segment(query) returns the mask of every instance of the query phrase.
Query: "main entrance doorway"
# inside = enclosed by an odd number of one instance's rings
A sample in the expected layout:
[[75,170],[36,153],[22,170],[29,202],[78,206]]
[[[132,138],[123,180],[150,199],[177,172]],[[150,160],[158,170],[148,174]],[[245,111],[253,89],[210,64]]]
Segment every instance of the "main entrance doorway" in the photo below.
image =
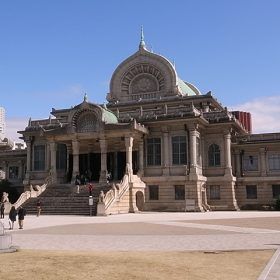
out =
[[[87,177],[91,181],[99,181],[100,174],[101,168],[101,153],[90,153],[88,154],[79,154],[79,174]],[[110,180],[121,180],[125,174],[126,162],[126,152],[108,152],[107,155],[107,170],[110,175]],[[138,170],[138,151],[133,151],[132,156],[133,173],[136,174]],[[71,168],[73,160],[71,154]]]

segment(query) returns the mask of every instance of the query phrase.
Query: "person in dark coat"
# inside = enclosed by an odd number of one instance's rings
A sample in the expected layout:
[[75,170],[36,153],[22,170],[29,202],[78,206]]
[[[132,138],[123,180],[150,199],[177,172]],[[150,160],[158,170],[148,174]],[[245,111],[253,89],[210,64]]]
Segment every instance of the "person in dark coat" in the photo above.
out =
[[17,212],[14,206],[12,206],[10,211],[9,214],[9,222],[10,228],[8,229],[12,230],[14,226],[14,222],[16,221]]
[[0,218],[2,219],[3,218],[4,220],[4,213],[5,207],[4,202],[2,202],[0,208],[0,213],[1,211]]
[[23,229],[23,224],[24,218],[26,214],[26,210],[21,206],[20,206],[18,211],[18,215],[19,229]]

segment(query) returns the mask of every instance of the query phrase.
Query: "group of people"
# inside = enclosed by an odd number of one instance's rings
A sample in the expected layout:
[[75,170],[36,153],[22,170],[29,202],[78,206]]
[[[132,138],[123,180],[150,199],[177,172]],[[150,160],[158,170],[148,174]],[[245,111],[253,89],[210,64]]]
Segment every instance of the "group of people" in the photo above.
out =
[[[19,229],[23,229],[23,226],[24,218],[26,215],[26,209],[25,209],[21,206],[20,205],[18,209],[15,208],[15,206],[12,206],[9,212],[9,229],[12,230],[14,229],[14,223],[16,222],[17,216],[18,218]],[[5,204],[4,202],[0,202],[0,213],[1,219],[4,219],[5,215]],[[41,202],[39,198],[36,204],[37,210],[37,217],[39,217],[41,212]]]
[[83,185],[87,185],[89,193],[89,196],[92,196],[93,184],[89,182],[89,180],[85,177],[83,175],[79,176],[81,175],[76,175],[75,179],[76,193],[79,194],[80,192],[80,186]]
[[9,222],[10,228],[9,228],[11,231],[14,227],[14,223],[16,220],[16,219],[18,215],[18,219],[19,229],[23,229],[23,226],[24,218],[26,214],[26,210],[22,207],[20,206],[17,211],[15,207],[16,206],[12,206],[9,213]]

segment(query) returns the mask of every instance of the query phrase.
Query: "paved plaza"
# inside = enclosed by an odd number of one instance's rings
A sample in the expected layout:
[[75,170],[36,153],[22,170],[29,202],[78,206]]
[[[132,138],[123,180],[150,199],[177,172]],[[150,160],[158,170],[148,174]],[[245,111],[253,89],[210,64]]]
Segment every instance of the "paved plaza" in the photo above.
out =
[[[27,216],[24,222],[24,229],[19,231],[17,224],[12,232],[13,244],[23,249],[94,251],[217,251],[273,249],[277,250],[270,262],[265,269],[259,279],[279,279],[280,267],[279,247],[280,243],[280,212],[217,212],[195,213],[146,213],[126,214],[103,217],[57,216]],[[7,216],[4,220],[4,226],[8,227]]]

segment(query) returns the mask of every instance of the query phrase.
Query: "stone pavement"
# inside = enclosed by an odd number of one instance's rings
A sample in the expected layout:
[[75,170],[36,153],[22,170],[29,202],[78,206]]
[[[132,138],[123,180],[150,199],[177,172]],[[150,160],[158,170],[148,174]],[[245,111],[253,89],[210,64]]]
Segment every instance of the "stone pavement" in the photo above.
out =
[[[84,250],[107,251],[204,251],[273,249],[277,250],[258,280],[265,280],[280,279],[280,258],[279,254],[280,242],[280,212],[228,212],[184,213],[149,213],[113,215],[106,217],[55,216],[27,216],[24,222],[24,230],[19,230],[16,223],[15,230],[11,231],[13,238],[13,244],[23,249],[58,250],[74,250],[79,251]],[[7,217],[3,222],[8,226]]]

